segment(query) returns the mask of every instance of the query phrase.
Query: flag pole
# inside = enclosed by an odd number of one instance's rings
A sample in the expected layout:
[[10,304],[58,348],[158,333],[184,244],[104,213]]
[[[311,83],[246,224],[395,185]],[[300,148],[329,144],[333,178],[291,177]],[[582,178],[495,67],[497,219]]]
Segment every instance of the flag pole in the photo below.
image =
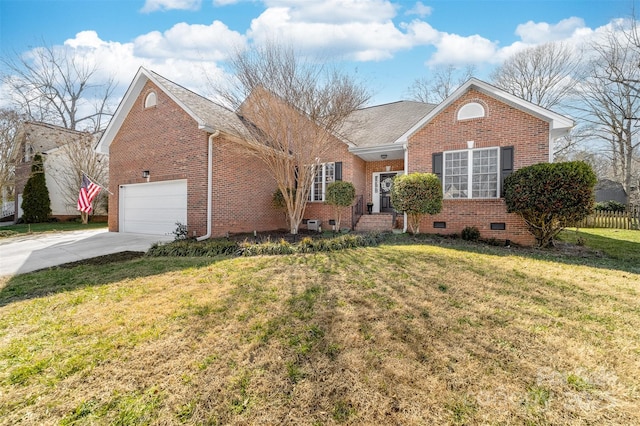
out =
[[114,195],[111,191],[107,190],[109,189],[99,183],[97,183],[96,179],[95,179],[87,173],[85,171],[81,170],[82,173],[88,177],[91,181],[102,189],[106,191],[111,195]]

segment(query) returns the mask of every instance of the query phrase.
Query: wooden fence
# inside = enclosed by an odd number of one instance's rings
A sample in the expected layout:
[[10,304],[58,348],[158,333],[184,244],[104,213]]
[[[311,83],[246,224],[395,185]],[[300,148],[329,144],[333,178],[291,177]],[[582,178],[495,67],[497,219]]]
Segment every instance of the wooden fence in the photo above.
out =
[[604,228],[627,229],[640,229],[640,205],[628,205],[625,212],[601,211],[595,211],[582,221],[577,224],[576,227],[587,228]]

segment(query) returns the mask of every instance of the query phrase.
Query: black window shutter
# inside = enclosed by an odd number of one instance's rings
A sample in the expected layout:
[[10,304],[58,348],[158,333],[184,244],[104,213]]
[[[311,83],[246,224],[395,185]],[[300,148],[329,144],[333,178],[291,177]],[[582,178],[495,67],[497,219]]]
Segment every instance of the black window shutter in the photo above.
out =
[[441,152],[439,153],[433,153],[432,156],[432,171],[442,182],[443,166],[443,153]]
[[501,165],[500,170],[501,174],[500,178],[501,180],[501,196],[504,196],[504,181],[509,175],[513,173],[514,162],[513,159],[514,153],[514,149],[513,145],[508,147],[501,147]]
[[298,179],[299,171],[298,166],[295,166],[294,173],[294,189],[297,189],[298,185]]
[[342,181],[342,162],[335,162],[334,170],[335,176],[335,181]]

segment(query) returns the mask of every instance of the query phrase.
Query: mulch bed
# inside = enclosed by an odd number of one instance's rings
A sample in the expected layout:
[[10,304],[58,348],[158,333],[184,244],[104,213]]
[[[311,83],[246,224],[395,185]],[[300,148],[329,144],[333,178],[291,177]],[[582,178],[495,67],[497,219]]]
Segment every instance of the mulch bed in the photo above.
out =
[[[257,243],[261,243],[269,241],[279,241],[282,239],[290,243],[296,243],[304,238],[309,236],[315,239],[322,238],[331,238],[340,234],[328,233],[320,233],[313,231],[305,230],[299,230],[299,234],[295,235],[290,234],[287,230],[283,230],[266,232],[258,232],[255,236],[251,233],[235,234],[229,235],[228,239],[239,242],[248,241]],[[555,247],[546,249],[519,246],[515,247],[502,247],[508,251],[515,250],[515,253],[531,253],[563,256],[581,258],[601,258],[605,256],[602,253],[588,247],[560,241],[554,241]],[[61,268],[65,269],[83,265],[102,265],[127,261],[139,258],[144,256],[145,252],[126,251],[82,260],[59,265],[48,269]],[[464,241],[457,238],[440,238],[440,244],[459,244]],[[414,238],[415,242],[423,241],[427,243],[430,240],[425,240],[423,235],[419,238]],[[472,245],[482,245],[482,242],[465,242]]]

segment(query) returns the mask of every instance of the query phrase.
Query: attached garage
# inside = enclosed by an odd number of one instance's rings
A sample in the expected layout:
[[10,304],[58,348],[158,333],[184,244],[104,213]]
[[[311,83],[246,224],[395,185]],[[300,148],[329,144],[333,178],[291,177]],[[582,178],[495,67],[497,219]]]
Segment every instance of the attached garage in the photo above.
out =
[[176,228],[176,221],[187,225],[187,180],[168,181],[138,184],[123,185],[119,186],[119,232],[160,235],[171,234]]

